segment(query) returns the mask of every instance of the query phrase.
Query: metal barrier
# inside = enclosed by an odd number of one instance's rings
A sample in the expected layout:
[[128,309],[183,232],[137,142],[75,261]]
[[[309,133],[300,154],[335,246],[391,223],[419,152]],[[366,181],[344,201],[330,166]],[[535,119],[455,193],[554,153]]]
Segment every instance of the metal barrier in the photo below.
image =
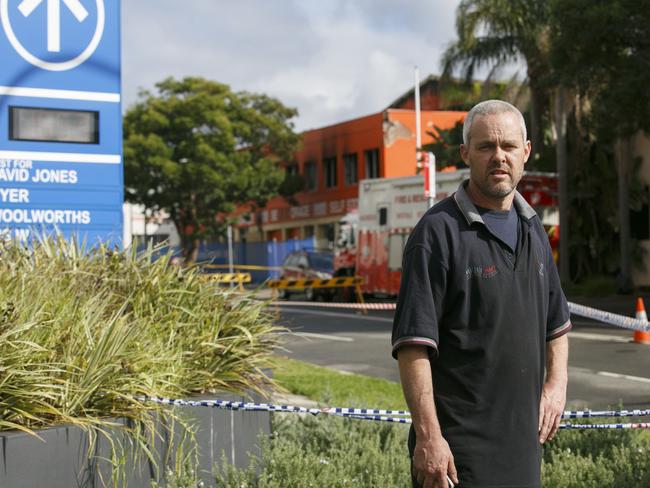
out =
[[210,273],[201,275],[201,279],[205,281],[211,282],[219,284],[237,284],[239,289],[243,291],[243,284],[252,282],[251,273]]
[[342,278],[320,279],[298,279],[294,280],[288,279],[280,279],[268,280],[266,283],[268,287],[276,289],[294,289],[317,288],[328,288],[360,286],[364,283],[364,278],[360,277],[340,277]]
[[[325,279],[306,278],[298,279],[274,279],[266,281],[266,285],[274,291],[274,298],[277,298],[277,290],[297,290],[320,289],[343,288],[354,288],[357,299],[359,304],[364,304],[363,294],[361,290],[361,286],[365,282],[363,277],[356,276],[352,277],[341,277]],[[361,308],[363,314],[367,314],[366,308]]]

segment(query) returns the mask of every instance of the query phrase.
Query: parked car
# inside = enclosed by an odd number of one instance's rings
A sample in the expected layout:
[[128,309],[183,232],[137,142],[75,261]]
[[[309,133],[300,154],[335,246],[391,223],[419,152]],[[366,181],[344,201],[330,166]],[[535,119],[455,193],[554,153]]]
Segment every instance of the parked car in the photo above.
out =
[[[291,252],[287,255],[283,263],[280,278],[293,280],[300,279],[327,279],[332,278],[334,267],[334,253],[330,251],[312,250],[300,250]],[[307,300],[315,300],[320,297],[326,300],[330,300],[333,295],[332,290],[324,289],[304,288],[306,289],[278,289],[280,298],[288,299],[291,294],[300,293],[304,293]]]

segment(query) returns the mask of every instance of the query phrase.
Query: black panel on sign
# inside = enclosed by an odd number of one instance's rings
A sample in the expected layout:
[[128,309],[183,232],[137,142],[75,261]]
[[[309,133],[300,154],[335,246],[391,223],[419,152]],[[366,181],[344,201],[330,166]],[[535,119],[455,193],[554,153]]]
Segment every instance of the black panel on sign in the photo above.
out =
[[95,111],[86,111],[23,107],[10,107],[9,139],[19,141],[56,142],[92,144],[99,144],[99,114]]

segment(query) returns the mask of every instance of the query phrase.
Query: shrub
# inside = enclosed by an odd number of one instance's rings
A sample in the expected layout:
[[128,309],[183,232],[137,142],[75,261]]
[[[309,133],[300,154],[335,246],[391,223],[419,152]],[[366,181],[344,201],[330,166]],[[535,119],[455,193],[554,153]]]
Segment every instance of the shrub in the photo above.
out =
[[13,242],[0,242],[0,430],[19,429],[27,431],[60,423],[74,424],[87,429],[91,435],[104,434],[113,442],[118,436],[111,434],[116,426],[106,418],[125,417],[128,435],[146,452],[145,435],[152,435],[151,411],[173,416],[171,412],[150,403],[137,401],[137,397],[158,395],[174,397],[218,390],[241,392],[248,390],[266,391],[272,384],[262,370],[277,342],[272,316],[265,312],[265,303],[254,300],[249,294],[240,294],[203,281],[197,271],[170,266],[168,255],[153,261],[156,250],[151,249],[139,256],[130,251],[120,252],[101,245],[91,248],[56,237],[33,242],[29,247]]
[[598,488],[612,486],[622,486],[634,488],[644,488],[650,486],[650,459],[647,455],[650,450],[650,442],[646,433],[630,430],[591,430],[587,431],[562,431],[545,451],[542,469],[544,486],[551,488]]
[[329,487],[333,488],[394,487],[408,486],[410,482],[408,457],[406,453],[406,442],[408,430],[404,425],[389,424],[340,418],[287,415],[283,417],[277,414],[273,417],[274,435],[264,443],[263,458],[246,470],[228,469],[217,478],[217,486],[225,488],[286,488]]
[[[274,417],[274,435],[264,443],[263,458],[246,471],[231,467],[217,477],[217,486],[224,488],[266,488],[341,487],[410,487],[409,464],[406,448],[407,427],[403,425],[327,417],[295,416],[277,413]],[[650,449],[649,437],[638,431],[563,431],[545,448],[542,469],[543,486],[547,488],[599,488],[621,486],[628,488],[647,488],[650,484],[650,459],[647,455]],[[196,484],[188,483],[181,488],[195,488]]]

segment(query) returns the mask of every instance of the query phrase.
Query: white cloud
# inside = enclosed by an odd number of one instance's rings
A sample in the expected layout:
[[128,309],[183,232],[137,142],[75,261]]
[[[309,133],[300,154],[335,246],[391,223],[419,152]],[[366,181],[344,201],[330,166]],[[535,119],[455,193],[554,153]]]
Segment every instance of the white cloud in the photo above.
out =
[[138,87],[152,88],[154,83],[166,77],[202,76],[229,84],[233,89],[263,92],[278,98],[287,105],[297,107],[300,113],[295,125],[300,129],[325,125],[379,111],[413,85],[413,65],[419,65],[423,77],[430,73],[439,73],[440,54],[454,37],[454,17],[458,0],[282,0],[272,2],[261,0],[241,0],[237,2],[206,0],[183,2],[168,0],[131,0],[123,3],[123,85],[125,105],[134,102]]

